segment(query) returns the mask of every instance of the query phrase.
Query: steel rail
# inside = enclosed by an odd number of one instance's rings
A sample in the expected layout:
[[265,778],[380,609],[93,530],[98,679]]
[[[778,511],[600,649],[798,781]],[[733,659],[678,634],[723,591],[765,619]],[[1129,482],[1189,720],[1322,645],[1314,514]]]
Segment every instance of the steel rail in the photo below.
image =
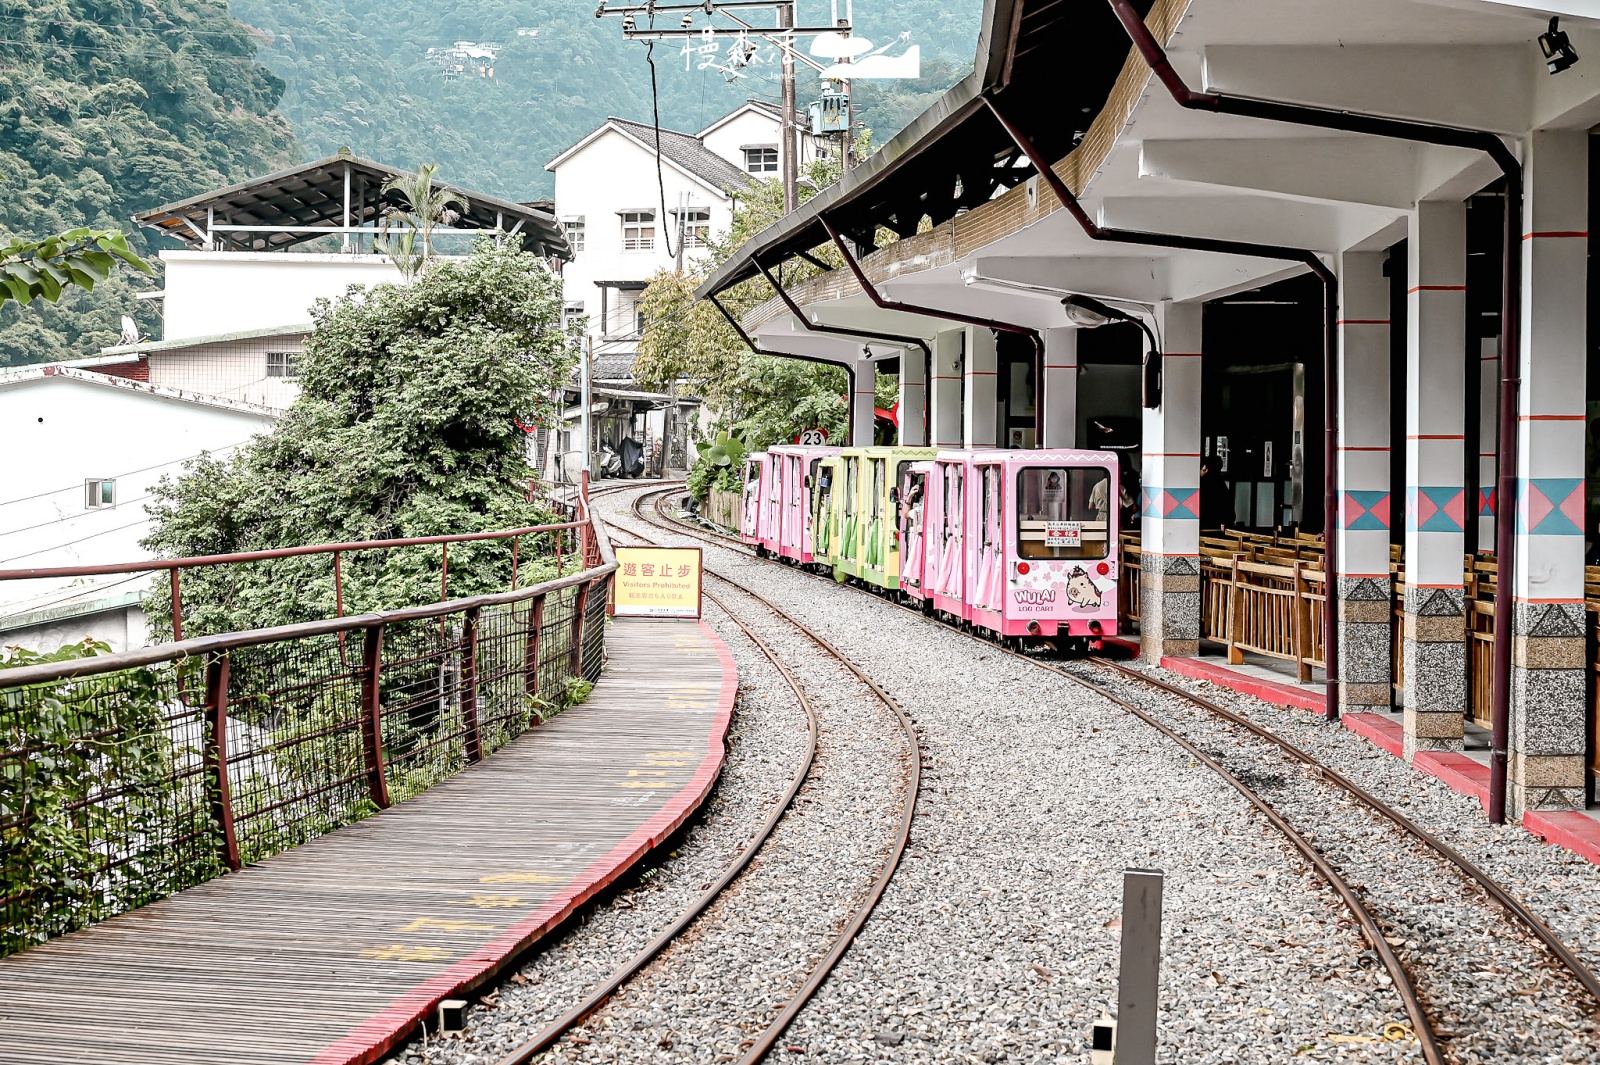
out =
[[[1412,977],[1384,936],[1374,916],[1351,884],[1315,847],[1263,798],[1212,756],[1179,733],[1143,710],[1099,685],[1064,670],[1037,661],[1024,654],[1002,646],[1001,651],[1067,679],[1109,700],[1170,739],[1213,771],[1236,790],[1282,834],[1340,897],[1388,972],[1419,1041],[1427,1065],[1446,1065],[1437,1034]],[[708,566],[706,571],[730,583],[736,583],[716,574]]]
[[[897,869],[909,842],[920,786],[922,748],[914,723],[898,701],[839,649],[804,622],[752,589],[706,567],[705,572],[747,595],[792,625],[857,678],[896,715],[906,735],[910,757],[910,764],[903,815],[888,857],[878,877],[828,951],[779,1014],[755,1040],[735,1065],[753,1065],[763,1059],[813,996],[852,944],[878,903]],[[639,509],[649,492],[643,492],[633,501],[632,512],[643,521],[651,522]],[[667,490],[658,490],[657,510],[659,515],[661,499]]]
[[1492,897],[1540,940],[1600,1004],[1600,977],[1570,950],[1549,926],[1500,885],[1497,880],[1443,840],[1428,831],[1388,803],[1305,750],[1257,723],[1206,698],[1112,660],[1098,659],[1093,663],[1196,705],[1274,745],[1292,759],[1317,771],[1320,777],[1332,782],[1364,805],[1443,857]]
[[798,792],[809,776],[815,759],[819,732],[819,719],[797,678],[766,642],[741,620],[714,594],[705,591],[706,596],[722,610],[780,673],[794,694],[807,718],[808,738],[807,750],[782,799],[756,833],[745,842],[740,857],[667,928],[619,968],[586,998],[551,1022],[534,1038],[499,1060],[497,1065],[524,1065],[556,1043],[564,1034],[585,1021],[702,915],[732,882],[740,877],[791,807]]
[[[1196,705],[1274,745],[1295,760],[1314,770],[1318,777],[1336,785],[1458,869],[1468,879],[1479,886],[1541,942],[1596,1001],[1600,1004],[1600,976],[1571,950],[1551,928],[1498,882],[1495,878],[1458,851],[1373,794],[1315,756],[1259,724],[1202,697],[1109,659],[1094,659],[1094,665],[1108,668]],[[1147,716],[1096,684],[1058,666],[1003,647],[1004,651],[1045,670],[1089,687],[1147,720]],[[704,530],[692,530],[685,523],[673,521],[689,535],[727,541],[747,546],[735,538]],[[922,619],[932,621],[918,611],[901,603],[875,596]],[[1160,723],[1149,721],[1158,730],[1168,732]],[[982,638],[967,632],[974,640]]]

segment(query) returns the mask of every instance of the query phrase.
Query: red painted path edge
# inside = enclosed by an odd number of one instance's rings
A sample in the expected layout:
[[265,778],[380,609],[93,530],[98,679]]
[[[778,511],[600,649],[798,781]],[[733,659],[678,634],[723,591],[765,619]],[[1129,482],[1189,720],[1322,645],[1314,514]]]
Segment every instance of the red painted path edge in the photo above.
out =
[[480,985],[494,976],[507,962],[561,923],[566,917],[624,873],[687,820],[709,794],[724,761],[726,737],[738,688],[737,668],[729,648],[703,620],[697,622],[717,652],[723,673],[719,702],[707,743],[707,754],[690,780],[663,808],[610,851],[576,876],[551,900],[480,949],[395,1000],[382,1011],[331,1044],[311,1060],[311,1065],[368,1065],[379,1060],[443,1000]]
[[[1322,699],[1296,688],[1251,677],[1219,665],[1192,658],[1164,657],[1160,662],[1161,667],[1197,679],[1205,680],[1280,706],[1323,712]],[[1530,811],[1523,815],[1522,826],[1532,834],[1600,866],[1600,822],[1577,811]],[[1477,799],[1487,813],[1489,768],[1476,760],[1456,752],[1418,752],[1411,765],[1420,772],[1440,780],[1456,792]],[[1396,757],[1403,757],[1403,728],[1400,722],[1387,715],[1376,713],[1349,713],[1341,715],[1341,725]],[[1114,642],[1137,652],[1137,646],[1121,638]]]

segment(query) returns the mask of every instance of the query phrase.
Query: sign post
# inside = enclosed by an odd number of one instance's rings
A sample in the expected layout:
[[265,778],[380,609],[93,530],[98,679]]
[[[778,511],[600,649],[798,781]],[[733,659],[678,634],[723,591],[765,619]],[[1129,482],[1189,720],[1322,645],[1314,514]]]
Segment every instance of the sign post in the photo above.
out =
[[613,579],[614,617],[701,618],[702,553],[700,548],[666,548],[620,547],[615,550],[618,567]]

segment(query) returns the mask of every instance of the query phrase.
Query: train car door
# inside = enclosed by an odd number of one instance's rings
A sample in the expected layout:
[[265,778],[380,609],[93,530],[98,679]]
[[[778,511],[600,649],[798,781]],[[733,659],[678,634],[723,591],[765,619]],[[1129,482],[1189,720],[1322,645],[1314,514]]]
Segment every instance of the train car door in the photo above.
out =
[[847,451],[842,455],[843,471],[843,483],[835,494],[835,506],[839,515],[838,536],[834,559],[836,578],[859,577],[861,571],[859,552],[861,532],[862,488],[862,457],[859,451]]
[[820,460],[813,475],[811,493],[812,519],[811,553],[813,561],[821,566],[832,569],[839,534],[836,497],[842,484],[842,460],[836,456]]
[[964,550],[966,509],[964,504],[967,461],[965,453],[956,452],[947,459],[942,454],[938,463],[941,475],[937,487],[941,495],[941,528],[935,531],[940,541],[937,574],[932,584],[936,608],[956,619],[964,619],[966,615],[964,600],[965,554]]
[[1002,497],[1002,472],[998,457],[972,464],[970,471],[972,498],[969,502],[969,516],[966,556],[967,561],[968,615],[972,623],[999,632],[1002,620],[1004,579]]
[[888,470],[889,460],[886,455],[869,453],[865,457],[863,515],[864,533],[862,539],[860,555],[863,579],[880,587],[886,587],[885,561],[889,536],[887,500],[889,489]]
[[760,494],[762,486],[762,477],[766,456],[764,452],[747,457],[744,469],[744,480],[741,502],[740,535],[745,542],[760,545]]
[[899,464],[896,507],[898,535],[898,582],[900,589],[910,597],[924,603],[930,603],[924,584],[925,566],[929,557],[924,529],[925,521],[928,517],[927,486],[936,468],[934,463],[926,461],[904,461]]

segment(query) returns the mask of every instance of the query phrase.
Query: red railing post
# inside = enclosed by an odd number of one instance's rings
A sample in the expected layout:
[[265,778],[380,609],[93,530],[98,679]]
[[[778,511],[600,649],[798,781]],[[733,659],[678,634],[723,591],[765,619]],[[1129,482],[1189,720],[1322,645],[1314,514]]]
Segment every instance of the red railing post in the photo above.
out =
[[364,759],[371,801],[380,809],[387,808],[390,804],[386,781],[382,745],[382,713],[380,680],[383,630],[382,624],[366,629],[364,640],[362,694]]
[[180,571],[177,566],[172,566],[169,570],[170,578],[171,610],[174,642],[183,640],[181,614],[180,583]]
[[230,654],[224,653],[211,655],[207,663],[206,674],[204,764],[214,792],[211,805],[212,818],[220,833],[220,856],[229,871],[237,871],[242,867],[232,808],[228,761],[227,720]]
[[[344,607],[342,591],[342,577],[341,552],[335,551],[333,555],[333,565],[336,605],[336,616],[344,617]],[[342,630],[338,634],[341,662],[342,668],[348,668],[347,647],[347,633]]]
[[475,607],[467,610],[464,617],[459,675],[461,712],[463,724],[465,752],[468,762],[476,762],[482,759],[481,737],[478,714],[478,691],[477,668],[478,638],[480,609]]
[[[525,643],[524,680],[524,693],[531,700],[539,696],[540,645],[545,609],[546,595],[538,595],[530,606],[528,626]],[[533,725],[542,724],[542,717],[534,714]]]
[[520,536],[513,538],[512,559],[511,590],[516,591],[518,584],[518,570],[519,558]]
[[448,542],[441,544],[441,593],[440,602],[448,601],[447,589],[448,585]]
[[569,662],[568,670],[571,675],[582,678],[582,655],[586,608],[590,590],[587,582],[577,590],[575,599]]

